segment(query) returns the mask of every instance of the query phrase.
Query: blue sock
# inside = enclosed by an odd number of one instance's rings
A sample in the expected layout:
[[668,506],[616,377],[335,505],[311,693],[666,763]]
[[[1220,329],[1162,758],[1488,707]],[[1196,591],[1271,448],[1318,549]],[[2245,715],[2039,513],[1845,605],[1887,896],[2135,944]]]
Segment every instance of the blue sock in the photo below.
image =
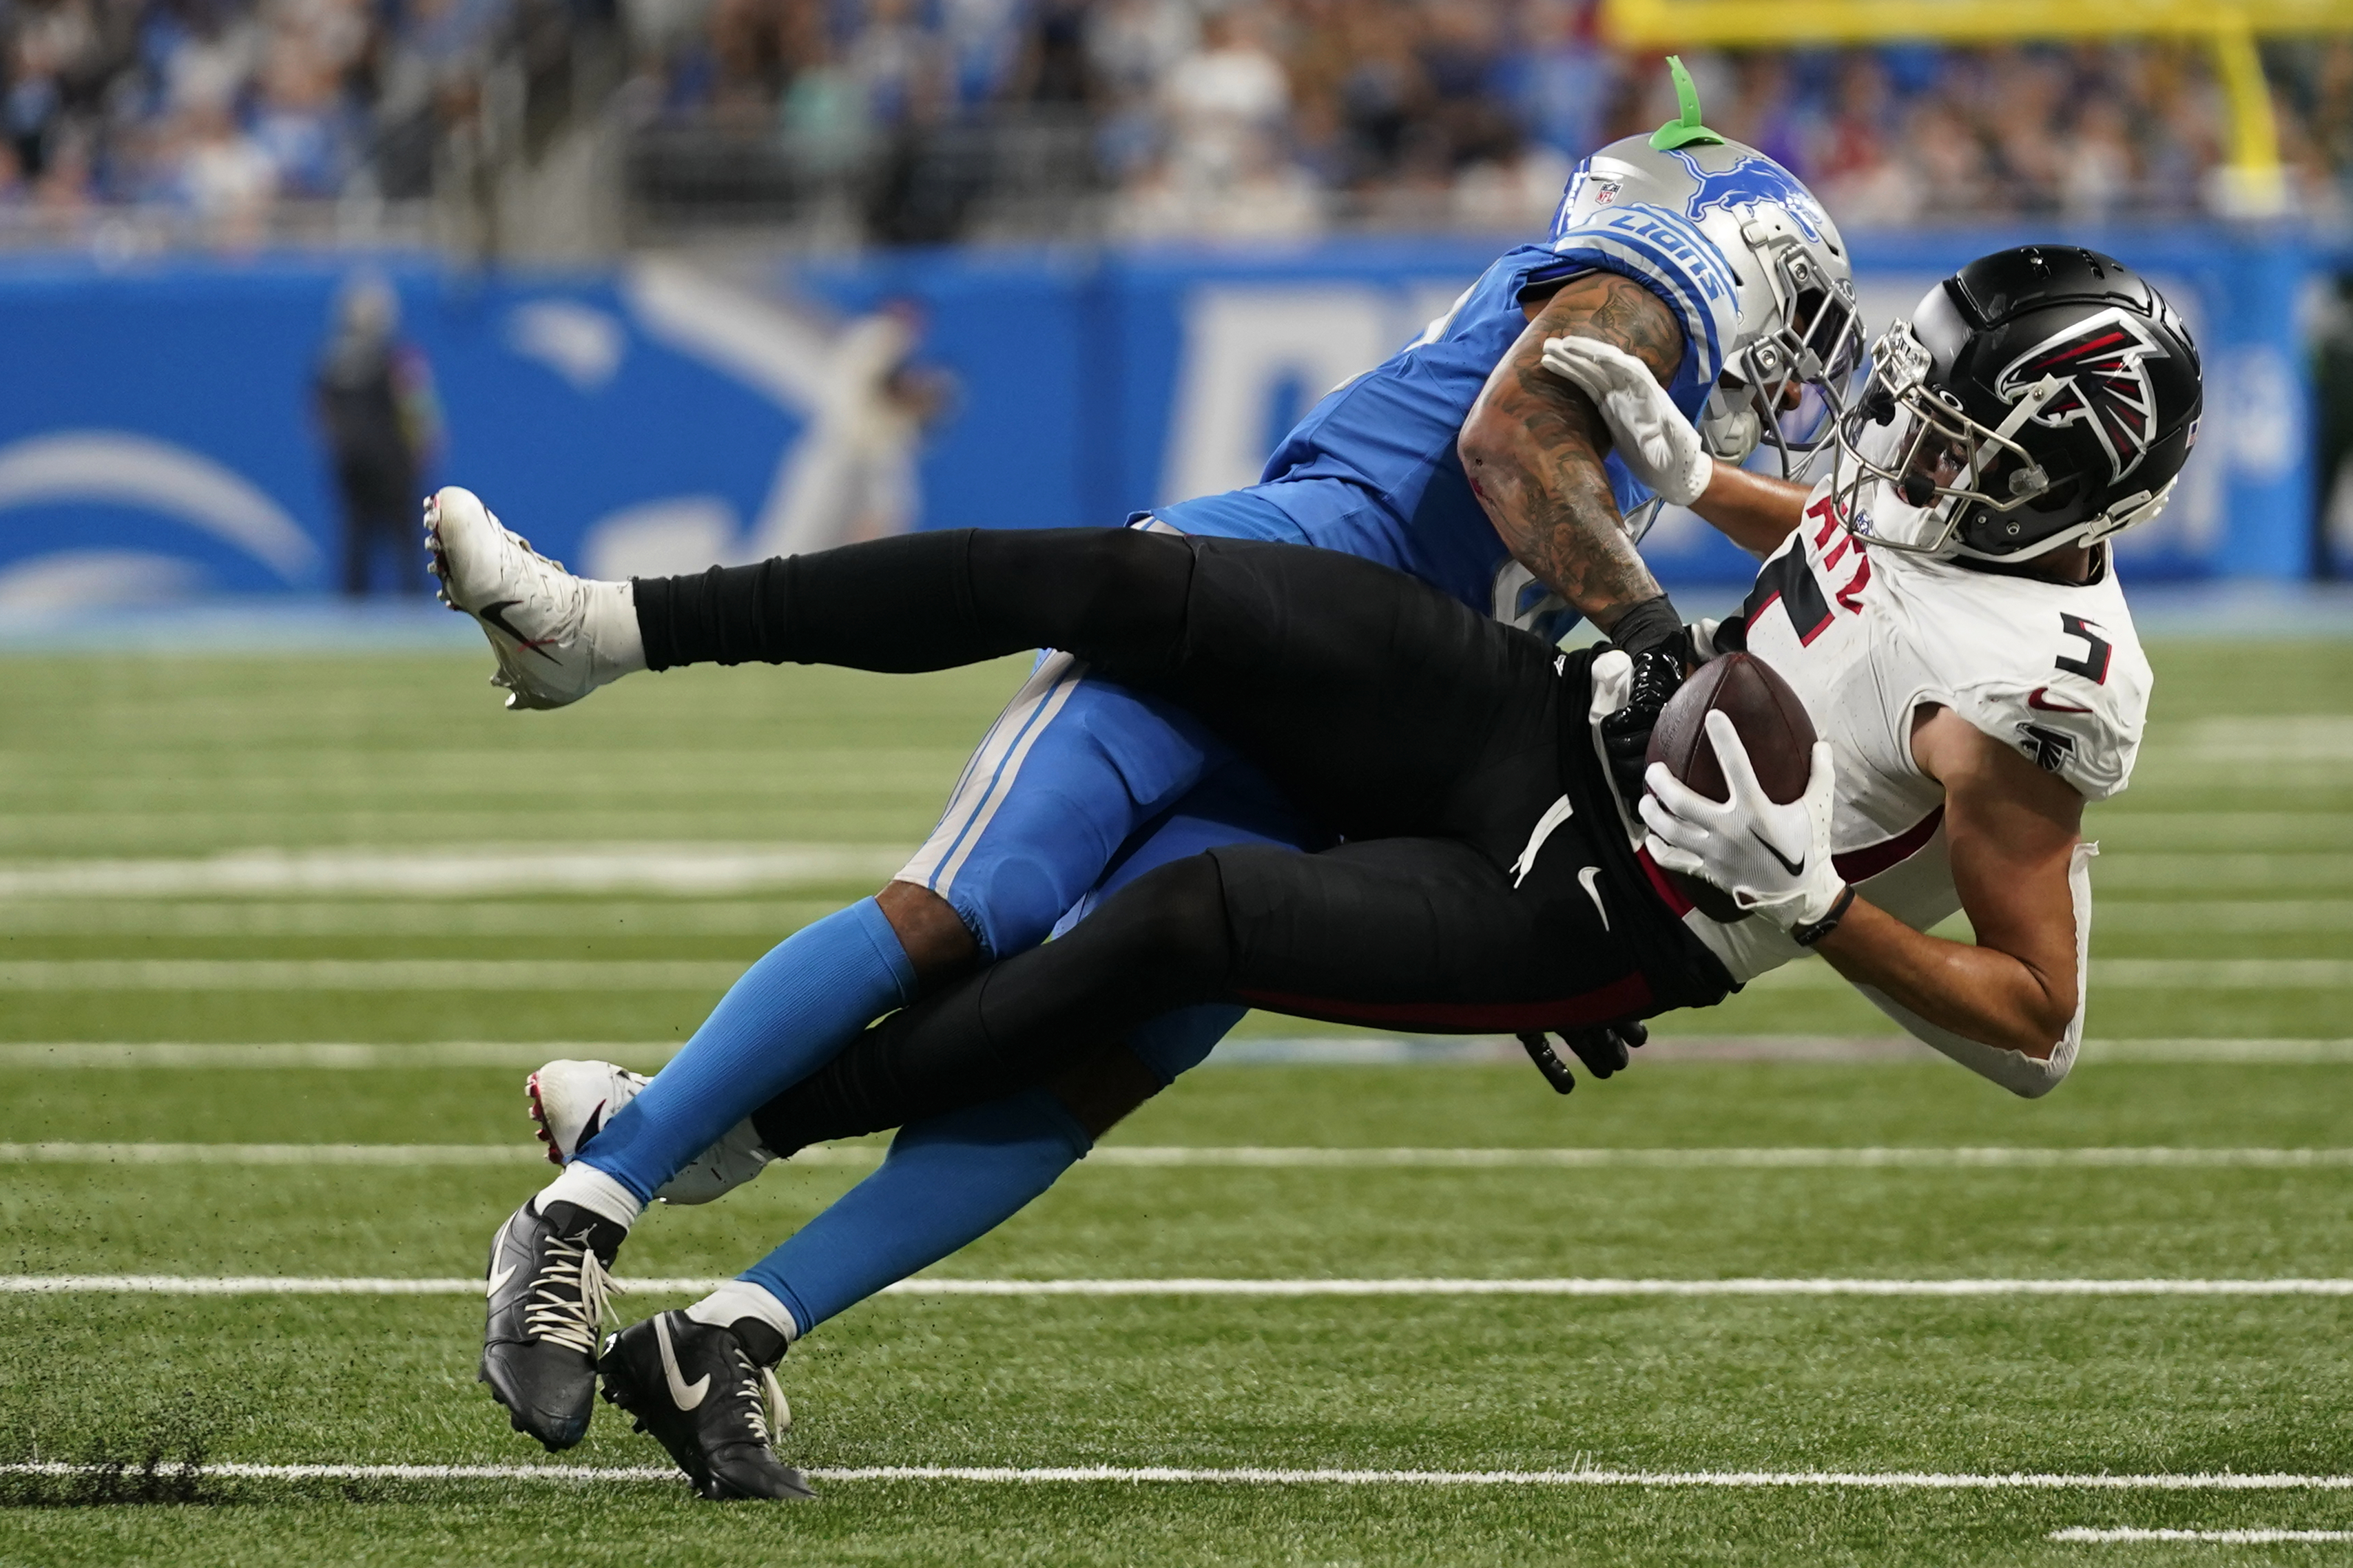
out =
[[1000,1224],[1041,1194],[1092,1145],[1083,1128],[1050,1091],[1034,1088],[998,1100],[933,1117],[901,1130],[881,1166],[739,1278],[765,1288],[788,1308],[803,1332],[887,1286],[935,1263]]
[[[1083,1128],[1053,1094],[1040,1088],[913,1124],[901,1131],[882,1165],[740,1278],[765,1288],[791,1310],[802,1334],[886,1286],[928,1267],[996,1227],[1039,1195],[1092,1146]],[[1132,1035],[1131,1047],[1165,1084],[1200,1061],[1243,1015],[1243,1008],[1212,1005],[1188,1008],[1154,1019]]]
[[804,928],[766,953],[733,984],[690,1041],[639,1095],[614,1117],[578,1158],[649,1202],[653,1192],[753,1110],[828,1062],[872,1020],[913,999],[914,970],[875,900],[869,898]]

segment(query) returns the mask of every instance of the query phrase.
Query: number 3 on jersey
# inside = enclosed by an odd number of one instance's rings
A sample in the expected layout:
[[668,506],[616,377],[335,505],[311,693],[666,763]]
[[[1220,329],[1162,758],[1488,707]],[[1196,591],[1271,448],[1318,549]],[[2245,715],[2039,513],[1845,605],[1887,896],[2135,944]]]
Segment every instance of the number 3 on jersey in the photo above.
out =
[[[1810,551],[1791,547],[1772,557],[1761,571],[1744,605],[1744,622],[1753,629],[1761,615],[1778,602],[1781,605],[1801,645],[1809,645],[1832,623],[1834,605],[1851,614],[1861,613],[1861,595],[1870,580],[1872,566],[1862,544],[1844,531],[1828,494],[1815,500],[1805,514],[1810,523],[1819,522]],[[1810,556],[1819,552],[1824,577],[1835,584],[1842,565],[1849,568],[1842,584],[1826,595],[1823,581],[1817,578]]]

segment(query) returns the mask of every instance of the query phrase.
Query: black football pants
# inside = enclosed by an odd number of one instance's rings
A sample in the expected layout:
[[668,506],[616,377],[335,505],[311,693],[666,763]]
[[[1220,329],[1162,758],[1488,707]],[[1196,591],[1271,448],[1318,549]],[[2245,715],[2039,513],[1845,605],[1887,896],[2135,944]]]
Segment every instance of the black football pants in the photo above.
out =
[[[1004,960],[892,1016],[761,1114],[760,1128],[777,1150],[875,1130],[1026,1087],[1157,1014],[1198,1002],[1237,1001],[1299,1016],[1442,1034],[1581,1027],[1718,999],[1723,977],[1657,900],[1630,853],[1584,726],[1585,660],[1481,616],[1428,585],[1358,558],[1304,547],[1112,530],[931,532],[637,586],[649,664],[797,660],[902,672],[944,668],[1043,646],[1071,652],[1101,675],[1187,707],[1345,842],[1318,855],[1254,845],[1213,850],[1148,872],[1057,941]],[[1556,819],[1534,855],[1533,834],[1548,813]]]

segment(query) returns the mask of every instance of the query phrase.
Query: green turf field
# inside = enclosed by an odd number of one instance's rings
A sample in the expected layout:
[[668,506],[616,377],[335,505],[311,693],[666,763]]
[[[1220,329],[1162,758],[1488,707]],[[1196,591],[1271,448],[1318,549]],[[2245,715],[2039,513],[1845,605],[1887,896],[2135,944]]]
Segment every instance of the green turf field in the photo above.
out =
[[[1732,1059],[1696,1042],[1887,1035],[1874,1013],[1804,965],[1711,1013],[1673,1017],[1633,1073],[1558,1100],[1523,1062],[1212,1066],[1151,1105],[1026,1215],[934,1272],[945,1288],[887,1296],[823,1328],[787,1359],[791,1459],[821,1472],[819,1506],[697,1505],[669,1479],[241,1476],[232,1467],[549,1464],[472,1383],[480,1308],[460,1285],[420,1295],[0,1293],[0,1463],[124,1462],[126,1472],[0,1475],[0,1563],[2322,1562],[2348,1543],[2064,1542],[2066,1528],[2353,1531],[2353,1488],[1990,1485],[2002,1476],[2353,1476],[2345,1293],[2180,1294],[2180,1281],[2353,1280],[2353,643],[2160,646],[2158,703],[2133,791],[2096,813],[2094,1048],[2056,1095],[2024,1103],[1919,1050],[1855,1051],[1852,1059]],[[1017,669],[910,680],[762,668],[636,680],[554,716],[500,712],[473,658],[374,654],[326,659],[9,658],[0,669],[0,1050],[15,1113],[0,1136],[0,1275],[462,1281],[503,1215],[537,1184],[519,1080],[544,1042],[592,1042],[650,1068],[766,944],[871,886],[918,837]],[[651,1213],[622,1261],[641,1280],[730,1274],[857,1179],[871,1149],[776,1169],[718,1206]],[[1390,1294],[977,1295],[967,1281],[1455,1281]],[[659,1466],[659,1450],[604,1420],[565,1466]],[[1848,1294],[1675,1293],[1690,1281],[1849,1281]],[[1630,1280],[1601,1295],[1482,1293],[1482,1281]],[[1169,1479],[1057,1480],[1036,1471],[1092,1467],[1187,1472]],[[856,1479],[897,1466],[1004,1471],[1006,1479]],[[141,1460],[194,1453],[212,1468],[142,1476]],[[1195,1473],[1305,1470],[1354,1477],[1316,1481]],[[630,1317],[683,1298],[640,1289],[621,1300]],[[2126,1294],[2086,1294],[2070,1281],[2159,1281]],[[1258,1037],[1335,1031],[1259,1017]]]

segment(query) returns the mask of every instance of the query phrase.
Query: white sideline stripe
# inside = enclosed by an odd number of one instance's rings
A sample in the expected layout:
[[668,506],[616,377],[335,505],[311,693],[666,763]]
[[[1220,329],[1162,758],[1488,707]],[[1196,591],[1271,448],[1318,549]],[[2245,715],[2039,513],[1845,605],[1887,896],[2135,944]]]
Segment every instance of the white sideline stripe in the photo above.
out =
[[[2092,984],[2147,991],[2325,990],[2353,987],[2353,961],[2319,959],[2233,959],[2230,960],[2094,959],[2090,965]],[[1844,989],[1851,983],[1820,960],[1801,960],[1760,975],[1747,984],[1751,989]]]
[[409,1045],[329,1042],[291,1043],[83,1042],[29,1043],[0,1046],[0,1067],[121,1069],[149,1068],[316,1068],[348,1070],[456,1067],[537,1067],[554,1058],[610,1060],[635,1067],[657,1068],[681,1048],[681,1042],[452,1042]]
[[[1384,1469],[1137,1467],[991,1467],[894,1466],[810,1469],[811,1479],[833,1482],[949,1481],[982,1484],[1177,1484],[1267,1486],[1332,1485],[1430,1487],[1639,1487],[1693,1489],[1776,1489],[1969,1490],[2337,1491],[2353,1489],[2353,1475],[2241,1473],[2123,1474],[1755,1471],[1650,1471],[1601,1469],[1453,1471]],[[511,1465],[262,1464],[227,1462],[203,1465],[197,1473],[209,1478],[246,1479],[524,1480],[570,1483],[678,1481],[679,1471],[661,1468]],[[109,1473],[106,1468],[51,1461],[0,1465],[0,1474],[65,1478]],[[2348,1532],[2264,1532],[2264,1539],[2339,1539]],[[2060,1532],[2052,1540],[2135,1539],[2138,1536]],[[157,1472],[166,1479],[187,1476],[187,1467],[166,1463]],[[2242,1532],[2219,1532],[2193,1538],[2237,1540]],[[2167,1532],[2148,1539],[2181,1539],[2189,1532]]]
[[[1685,1148],[1477,1148],[1109,1145],[1096,1148],[1086,1157],[1091,1165],[1159,1168],[1349,1169],[1763,1169],[2353,1168],[2353,1147],[2292,1148],[2153,1146],[2028,1147],[1999,1146]],[[489,1165],[539,1163],[545,1151],[535,1142],[459,1144],[153,1142],[0,1142],[0,1164]],[[885,1152],[878,1143],[817,1145],[792,1157],[797,1165],[872,1166]]]
[[[311,1068],[359,1070],[473,1067],[534,1067],[556,1058],[602,1059],[650,1069],[667,1061],[681,1047],[674,1041],[436,1042],[410,1045],[349,1043],[50,1042],[0,1045],[0,1068],[129,1069],[145,1068]],[[1471,1036],[1435,1040],[1393,1036],[1356,1037],[1246,1037],[1222,1044],[1208,1065],[1295,1063],[1345,1065],[1427,1062],[1522,1062],[1525,1051],[1514,1040]],[[1642,1058],[1664,1064],[1722,1060],[1827,1062],[1937,1059],[1910,1037],[1778,1036],[1655,1038]],[[2168,1037],[2085,1040],[2079,1063],[2353,1063],[2353,1039]]]
[[[513,991],[549,990],[614,992],[724,988],[741,976],[748,963],[734,961],[394,959],[344,960],[84,959],[0,962],[0,992],[232,991]],[[2167,992],[2323,990],[2353,988],[2353,960],[2252,959],[2244,960],[2094,960],[2093,984]],[[1802,960],[1756,978],[1749,986],[1767,990],[1841,990],[1850,984],[1824,963]]]
[[[884,1293],[923,1296],[1128,1298],[1133,1297],[1848,1297],[1889,1298],[2090,1297],[2353,1297],[2353,1279],[990,1279],[916,1278],[887,1286]],[[0,1294],[480,1296],[485,1288],[480,1279],[132,1275],[0,1275]],[[726,1282],[716,1279],[651,1278],[623,1280],[628,1291],[662,1294],[705,1294]]]
[[[1759,1168],[1817,1169],[1875,1168],[2260,1167],[2353,1166],[2353,1148],[2042,1147],[1525,1148],[1344,1148],[1113,1145],[1095,1148],[1086,1158],[1092,1163],[1127,1166],[1210,1166],[1285,1168]],[[855,1145],[827,1152],[849,1153]]]
[[534,1143],[474,1144],[222,1143],[0,1142],[0,1164],[25,1164],[409,1165],[500,1165],[544,1162],[544,1149]]
[[365,960],[100,960],[0,962],[0,992],[242,991],[269,992],[555,991],[616,992],[719,989],[730,985],[744,973],[749,962],[413,959]]
[[374,893],[416,897],[458,897],[537,891],[596,892],[633,890],[676,894],[727,893],[888,878],[903,860],[903,850],[870,845],[673,843],[606,846],[591,850],[524,851],[486,847],[470,849],[244,849],[192,858],[86,859],[0,863],[0,899],[70,898],[165,898],[230,894],[259,895]]
[[2269,1528],[2206,1531],[2161,1528],[2113,1528],[2073,1527],[2051,1531],[2045,1539],[2054,1542],[2095,1543],[2178,1542],[2230,1544],[2353,1542],[2353,1531],[2273,1529]]

